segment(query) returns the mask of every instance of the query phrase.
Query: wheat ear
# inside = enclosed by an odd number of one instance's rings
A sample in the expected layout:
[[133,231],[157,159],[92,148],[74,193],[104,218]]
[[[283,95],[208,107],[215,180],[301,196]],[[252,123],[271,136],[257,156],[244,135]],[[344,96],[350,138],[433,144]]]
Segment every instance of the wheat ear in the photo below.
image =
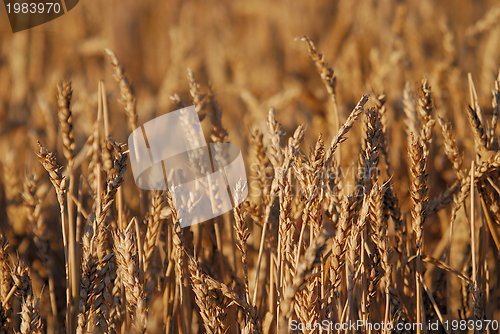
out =
[[[75,144],[73,126],[73,120],[71,108],[71,100],[73,92],[71,84],[71,81],[65,81],[58,88],[57,97],[59,122],[62,134],[63,149],[63,153],[68,163],[68,178],[69,182],[67,192],[68,230],[68,256],[71,276],[72,298],[73,304],[76,300],[78,295],[79,275],[78,248],[76,242],[75,213],[75,207],[71,197],[74,195],[75,179],[73,171]],[[76,308],[72,308],[72,323],[74,323],[74,318],[76,315]]]
[[65,211],[66,178],[62,176],[62,167],[58,165],[54,154],[48,151],[38,141],[39,151],[37,154],[37,158],[48,173],[49,174],[49,178],[55,189],[59,205],[61,220],[63,243],[65,258],[66,282],[66,302],[67,306],[66,313],[66,320],[69,328],[73,328],[72,318],[71,285],[72,280],[70,274],[68,247],[68,240],[67,225]]
[[32,286],[31,278],[29,273],[29,269],[20,262],[18,262],[12,273],[12,277],[16,287],[17,287],[18,296],[21,301],[21,319],[20,330],[22,334],[42,334],[42,323],[39,311],[39,298],[34,296]]
[[130,131],[136,130],[137,126],[137,118],[136,101],[134,89],[133,85],[129,81],[125,75],[125,70],[123,66],[119,62],[114,52],[109,49],[105,49],[105,51],[108,55],[114,72],[114,77],[119,85],[120,89],[120,98],[119,102],[123,104],[128,117],[128,126]]
[[368,101],[370,95],[364,95],[357,104],[344,123],[340,128],[336,136],[332,140],[330,146],[326,151],[325,158],[325,165],[329,165],[330,162],[334,153],[338,147],[339,144],[348,139],[345,136],[349,131],[352,127],[354,123],[362,113],[364,111],[363,107]]
[[[416,246],[416,253],[417,257],[416,261],[416,282],[417,316],[416,320],[418,324],[422,323],[422,311],[423,307],[422,294],[422,287],[420,277],[422,275],[421,264],[421,259],[423,252],[423,224],[425,220],[428,202],[427,193],[427,187],[426,183],[427,179],[427,175],[425,171],[426,167],[426,156],[422,145],[417,137],[413,137],[409,153],[411,161],[411,169],[412,181],[410,189],[410,193],[413,203],[411,213],[413,218],[412,227],[415,234]],[[421,330],[419,325],[416,332],[419,334]]]
[[131,318],[134,328],[143,334],[147,324],[147,316],[146,301],[143,286],[139,280],[139,263],[137,247],[134,229],[135,219],[134,217],[125,231],[116,231],[113,236],[114,242],[114,249],[116,256],[116,260],[121,279],[125,288],[127,309]]
[[[298,39],[303,41],[307,44],[309,56],[314,63],[322,81],[327,91],[333,106],[332,109],[332,115],[328,115],[327,119],[329,123],[332,134],[339,129],[340,123],[340,117],[338,107],[337,96],[336,92],[337,80],[333,68],[329,67],[327,63],[325,63],[324,59],[324,55],[318,52],[314,43],[308,35]],[[340,154],[340,150],[337,155],[337,159],[340,160],[341,152]]]
[[35,244],[39,251],[39,255],[44,265],[47,272],[49,287],[49,292],[52,312],[54,316],[54,320],[57,321],[58,311],[56,301],[55,287],[54,278],[52,254],[50,247],[50,242],[48,234],[48,228],[45,220],[42,214],[42,209],[41,202],[36,193],[37,191],[36,178],[32,175],[26,175],[22,195],[23,202],[27,210],[27,215],[32,227]]
[[7,248],[8,250],[8,242],[0,232],[0,289],[1,303],[5,309],[9,309],[10,303],[8,296],[12,288],[12,281],[11,277],[9,273],[9,258]]

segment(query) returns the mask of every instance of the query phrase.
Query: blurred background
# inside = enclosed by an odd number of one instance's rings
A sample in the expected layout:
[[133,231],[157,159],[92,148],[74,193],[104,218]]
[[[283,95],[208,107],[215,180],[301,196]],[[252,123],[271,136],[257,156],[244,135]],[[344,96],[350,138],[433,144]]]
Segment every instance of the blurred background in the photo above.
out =
[[[485,114],[491,114],[491,90],[500,64],[500,6],[495,0],[392,1],[388,0],[304,1],[281,0],[271,1],[183,1],[83,0],[72,10],[58,19],[25,31],[12,34],[4,8],[0,9],[0,143],[5,154],[15,155],[15,169],[21,177],[24,166],[34,160],[32,152],[38,139],[52,151],[62,144],[57,141],[56,87],[64,78],[73,80],[73,114],[77,147],[81,147],[90,134],[96,114],[98,80],[104,79],[109,95],[112,132],[115,139],[125,142],[128,135],[123,107],[117,102],[119,92],[104,48],[113,49],[126,69],[126,75],[135,86],[139,125],[174,108],[169,96],[177,92],[187,104],[191,104],[185,70],[191,68],[205,92],[211,86],[223,110],[223,122],[229,133],[229,139],[248,153],[248,136],[253,127],[264,128],[268,110],[273,105],[279,120],[289,136],[300,123],[308,125],[304,149],[312,146],[320,131],[329,141],[336,131],[326,120],[333,108],[314,65],[308,56],[306,44],[294,38],[309,35],[337,75],[337,95],[341,123],[362,94],[386,92],[390,125],[399,125],[403,117],[402,96],[407,81],[415,92],[416,83],[427,77],[433,90],[436,113],[452,121],[459,136],[459,145],[473,145],[464,110],[469,99],[467,73],[472,73]],[[398,171],[405,166],[406,142],[403,126],[395,126],[390,132],[392,162]],[[356,150],[342,150],[344,161],[355,163],[357,156]],[[446,161],[437,160],[435,168],[444,170]],[[407,175],[404,170],[398,177],[404,181]],[[401,190],[405,192],[408,184],[401,182]],[[350,142],[358,146],[359,139]]]
[[[73,79],[76,123],[81,125],[76,135],[85,136],[88,129],[79,119],[86,118],[96,104],[95,93],[99,79],[105,79],[109,91],[117,93],[103,48],[107,47],[115,51],[129,78],[136,86],[140,124],[171,109],[169,96],[176,92],[187,100],[186,68],[191,68],[202,85],[210,84],[218,96],[231,139],[240,142],[249,125],[261,120],[272,104],[276,107],[278,117],[288,131],[302,122],[321,129],[321,117],[328,98],[313,64],[308,58],[305,43],[293,41],[297,37],[309,35],[335,71],[338,80],[337,91],[341,114],[344,118],[360,96],[373,90],[386,91],[391,111],[397,116],[404,84],[407,80],[413,85],[424,77],[428,78],[437,98],[439,112],[450,113],[450,107],[461,107],[458,101],[469,96],[449,89],[458,82],[466,84],[466,73],[472,72],[483,104],[489,108],[492,80],[497,72],[500,53],[498,20],[500,8],[494,0],[393,1],[385,0],[325,1],[321,0],[305,1],[184,1],[82,0],[74,10],[56,20],[23,32],[12,34],[4,7],[0,11],[0,118],[3,135],[16,125],[43,132],[44,123],[32,116],[40,114],[40,100],[45,99],[49,107],[54,107],[56,84],[64,79]],[[113,123],[115,137],[123,141],[127,135],[121,123],[126,115],[119,113]]]
[[[438,107],[443,112],[461,97],[461,91],[449,91],[450,81],[465,81],[467,72],[472,72],[483,103],[488,106],[492,79],[497,71],[500,52],[498,23],[500,15],[496,1],[469,1],[465,0],[423,1],[322,1],[142,1],[84,0],[73,10],[55,21],[12,35],[4,8],[0,9],[0,117],[3,133],[16,124],[39,130],[44,130],[29,114],[37,114],[41,98],[45,99],[50,107],[54,105],[56,84],[63,79],[72,79],[74,83],[75,118],[83,118],[95,103],[95,95],[98,79],[104,79],[112,90],[111,69],[103,51],[105,47],[113,49],[126,68],[127,75],[136,87],[140,124],[172,108],[168,97],[176,92],[187,99],[186,68],[191,68],[200,83],[213,87],[225,112],[224,119],[233,140],[244,133],[247,125],[259,120],[273,103],[282,122],[288,130],[305,121],[315,128],[315,117],[324,113],[327,96],[308,56],[305,44],[293,40],[297,37],[309,35],[334,69],[338,79],[337,91],[341,113],[345,117],[349,109],[362,95],[373,89],[386,92],[390,103],[396,111],[406,80],[413,84],[424,77],[428,78],[438,98]],[[114,135],[123,140],[127,134],[116,119]],[[78,133],[85,135],[85,126]],[[483,25],[475,24],[483,18]]]

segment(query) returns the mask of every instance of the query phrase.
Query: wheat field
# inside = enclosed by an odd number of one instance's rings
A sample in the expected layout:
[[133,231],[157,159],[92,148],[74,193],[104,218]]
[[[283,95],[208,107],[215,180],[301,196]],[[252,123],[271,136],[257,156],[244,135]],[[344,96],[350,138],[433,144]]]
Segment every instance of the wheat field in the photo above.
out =
[[[0,28],[0,333],[265,333],[500,333],[500,139],[497,127],[500,109],[500,6],[496,1],[448,0],[397,1],[393,0],[233,1],[183,1],[84,0],[70,13],[42,26],[12,35],[4,14]],[[238,144],[246,165],[248,196],[242,204],[210,221],[181,228],[170,191],[142,191],[134,184],[126,139],[133,130],[156,117],[194,104],[208,142]],[[364,327],[342,326],[363,321]]]

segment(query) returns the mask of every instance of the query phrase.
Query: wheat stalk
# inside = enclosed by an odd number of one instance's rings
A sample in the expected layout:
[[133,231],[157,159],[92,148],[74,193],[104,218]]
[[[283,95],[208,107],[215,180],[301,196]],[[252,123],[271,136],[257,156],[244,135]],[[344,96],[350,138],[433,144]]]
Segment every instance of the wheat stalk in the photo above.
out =
[[39,303],[40,299],[32,295],[28,295],[22,302],[21,311],[21,319],[20,332],[23,334],[42,334],[42,321],[40,317],[39,308]]
[[206,107],[209,101],[207,101],[208,97],[203,93],[201,91],[199,83],[195,79],[193,71],[189,68],[187,72],[188,81],[190,88],[190,93],[193,99],[194,104],[200,120],[201,121],[206,117],[207,113]]
[[[156,250],[162,225],[162,221],[160,218],[161,211],[163,207],[165,192],[163,191],[156,191],[152,197],[150,213],[146,216],[147,226],[146,235],[144,243],[144,258],[143,260],[145,277],[147,278],[145,284],[147,287],[149,282],[154,282],[156,275],[155,264]],[[149,287],[145,290],[149,291]]]
[[[422,288],[420,278],[422,274],[421,263],[421,259],[423,252],[423,226],[426,216],[426,211],[428,203],[426,182],[427,180],[427,175],[425,171],[426,167],[426,157],[423,146],[419,141],[417,137],[412,137],[412,146],[410,147],[409,154],[411,161],[411,167],[412,181],[410,189],[410,193],[413,203],[411,213],[413,218],[412,227],[415,234],[417,259],[416,266],[416,313],[417,317],[416,320],[418,324],[422,323],[422,311],[423,307],[422,300]],[[416,333],[420,333],[420,328],[419,326]]]
[[[78,249],[76,243],[75,219],[74,204],[71,198],[74,193],[74,187],[75,181],[73,172],[75,144],[73,126],[72,112],[70,108],[71,100],[73,91],[70,80],[57,87],[58,91],[57,96],[59,122],[62,134],[63,149],[63,153],[68,163],[68,178],[69,182],[67,192],[68,230],[68,250],[71,284],[72,301],[76,301],[78,293],[79,278]],[[72,309],[72,318],[74,317],[76,309]],[[74,319],[72,319],[72,323],[74,323]]]
[[127,309],[131,318],[134,328],[143,334],[147,324],[147,315],[146,300],[143,286],[139,280],[139,263],[137,247],[133,227],[135,223],[135,217],[125,231],[118,231],[113,234],[114,246],[116,257],[117,266],[125,289]]
[[137,126],[137,118],[136,101],[134,89],[125,75],[125,70],[123,66],[119,62],[114,52],[109,49],[105,49],[105,51],[108,55],[114,72],[114,77],[119,85],[121,94],[119,102],[123,104],[128,117],[128,126],[130,131],[136,130]]
[[40,200],[37,195],[37,187],[35,177],[32,175],[26,175],[22,195],[23,202],[27,210],[27,214],[31,224],[35,243],[39,251],[39,255],[43,262],[48,275],[49,289],[52,312],[56,321],[57,321],[58,309],[57,309],[55,288],[53,266],[52,253],[50,247],[50,241],[48,233],[48,228],[45,220],[42,214],[42,209]]
[[71,284],[74,280],[71,277],[68,247],[68,242],[67,225],[65,211],[66,178],[61,174],[62,167],[58,165],[54,154],[48,151],[38,141],[39,152],[36,153],[38,159],[49,175],[49,178],[55,189],[59,205],[61,220],[63,243],[65,258],[66,282],[66,320],[69,328],[73,329],[71,296],[72,290]]
[[[332,68],[324,61],[324,55],[320,53],[316,50],[315,44],[309,36],[305,36],[297,39],[303,41],[307,44],[309,56],[314,63],[318,72],[331,100],[332,104],[332,115],[328,114],[327,120],[330,126],[331,132],[333,135],[339,129],[340,123],[340,118],[339,114],[336,90],[337,83],[336,81],[337,79]],[[341,154],[339,150],[336,158],[340,159]]]
[[2,305],[4,309],[9,309],[10,304],[8,296],[12,288],[12,281],[11,277],[9,273],[9,262],[7,248],[8,250],[8,241],[5,240],[4,236],[0,233],[0,295],[2,299]]
[[[371,237],[380,255],[380,263],[384,273],[383,278],[384,290],[386,298],[384,318],[384,323],[389,323],[390,303],[390,290],[392,270],[392,266],[391,259],[392,255],[390,250],[387,221],[383,220],[384,216],[383,211],[383,197],[386,185],[381,187],[376,184],[372,187],[372,192],[370,198],[370,221],[374,232]],[[387,332],[387,328],[386,330],[383,332]]]
[[325,159],[325,165],[329,165],[333,155],[340,143],[341,143],[348,139],[345,136],[349,131],[352,127],[354,123],[364,110],[363,107],[368,101],[370,95],[364,95],[359,101],[344,123],[340,128],[336,136],[332,140],[329,148],[326,152]]
[[432,93],[431,88],[428,84],[427,79],[423,79],[420,87],[419,85],[419,92],[418,105],[417,110],[422,120],[421,124],[420,135],[420,139],[422,143],[425,157],[429,156],[430,147],[432,140],[432,133],[435,122],[432,118],[432,114],[434,109]]

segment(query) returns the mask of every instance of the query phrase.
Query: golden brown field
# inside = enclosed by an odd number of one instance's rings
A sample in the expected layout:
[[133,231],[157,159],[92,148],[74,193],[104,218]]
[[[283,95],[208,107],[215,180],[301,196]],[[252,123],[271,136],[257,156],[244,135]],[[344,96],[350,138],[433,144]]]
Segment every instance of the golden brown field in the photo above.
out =
[[[391,1],[360,0],[186,1],[81,0],[76,8],[55,21],[12,35],[4,10],[0,10],[0,333],[460,333],[500,333],[500,144],[497,126],[500,109],[500,5],[495,0]],[[250,196],[234,210],[204,223],[181,229],[170,192],[138,190],[129,167],[127,139],[132,130],[161,114],[195,104],[208,142],[237,144],[244,153]],[[335,324],[362,321],[369,324],[391,323],[395,328],[335,328]],[[439,329],[414,327],[414,323],[438,324]]]

